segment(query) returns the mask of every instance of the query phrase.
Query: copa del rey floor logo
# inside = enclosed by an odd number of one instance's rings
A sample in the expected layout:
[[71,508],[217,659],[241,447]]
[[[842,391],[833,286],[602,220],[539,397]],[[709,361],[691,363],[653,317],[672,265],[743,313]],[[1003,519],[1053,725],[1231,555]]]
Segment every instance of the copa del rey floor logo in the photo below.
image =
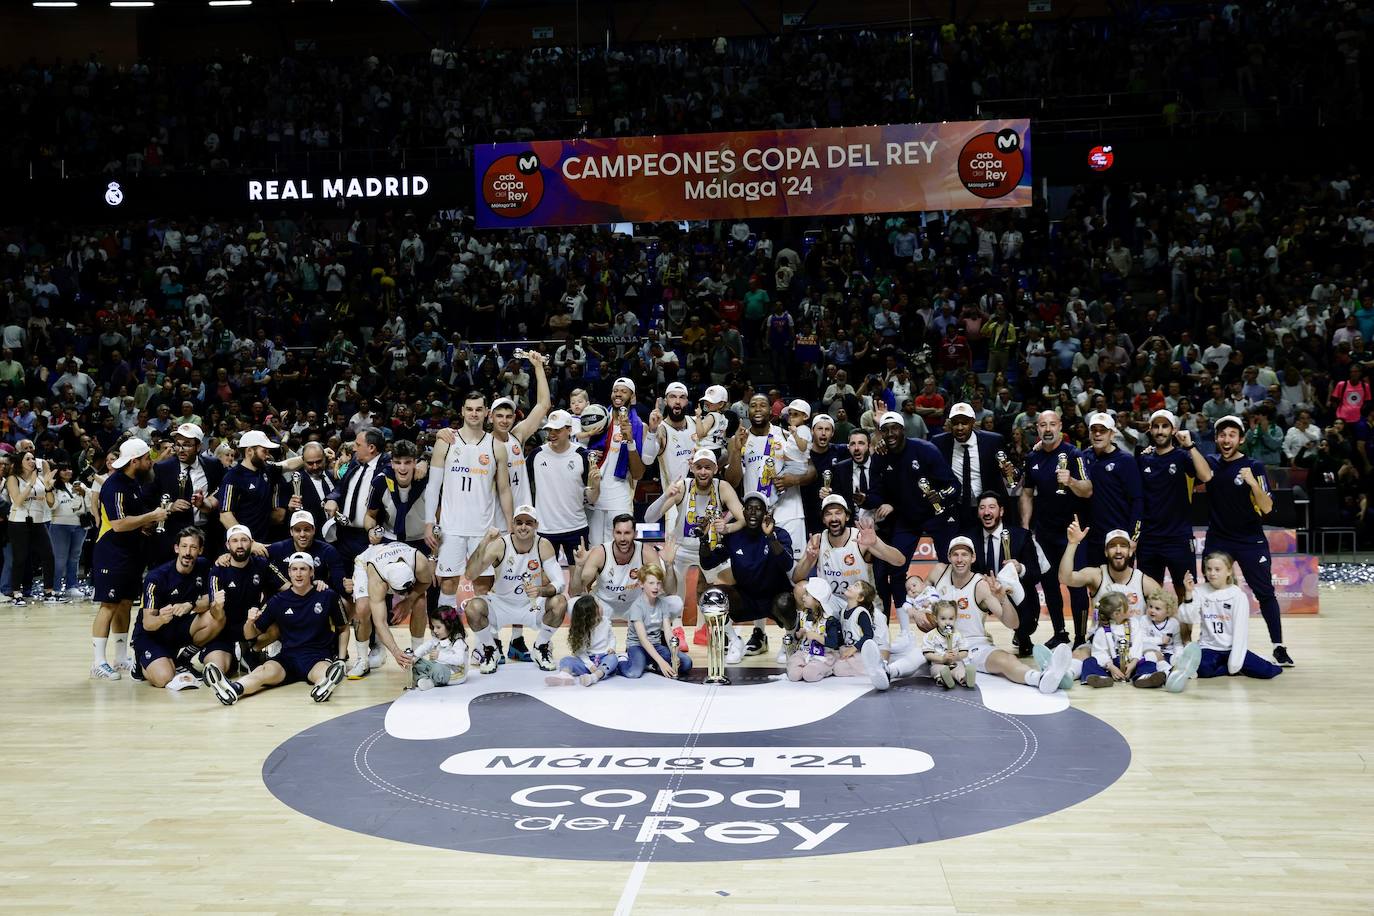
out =
[[1123,738],[1103,722],[1068,707],[1067,700],[987,677],[974,692],[942,692],[921,679],[879,695],[859,680],[833,678],[818,684],[793,684],[752,669],[740,675],[757,679],[720,688],[648,678],[635,682],[614,679],[591,688],[548,688],[534,666],[509,666],[457,687],[407,693],[393,704],[349,713],[296,735],[271,754],[262,771],[267,786],[281,801],[305,814],[341,827],[408,843],[524,857],[599,860],[705,861],[818,855],[911,845],[996,829],[1066,808],[1105,789],[1124,772],[1131,756]]

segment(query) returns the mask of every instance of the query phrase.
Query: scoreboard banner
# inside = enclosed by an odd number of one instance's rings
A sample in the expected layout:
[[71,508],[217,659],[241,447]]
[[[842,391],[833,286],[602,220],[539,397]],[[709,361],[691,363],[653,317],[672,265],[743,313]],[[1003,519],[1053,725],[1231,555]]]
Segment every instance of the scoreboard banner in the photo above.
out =
[[936,210],[1025,207],[1032,203],[1030,124],[1028,119],[980,121],[508,143],[475,146],[476,212],[479,229],[681,220],[715,220]]

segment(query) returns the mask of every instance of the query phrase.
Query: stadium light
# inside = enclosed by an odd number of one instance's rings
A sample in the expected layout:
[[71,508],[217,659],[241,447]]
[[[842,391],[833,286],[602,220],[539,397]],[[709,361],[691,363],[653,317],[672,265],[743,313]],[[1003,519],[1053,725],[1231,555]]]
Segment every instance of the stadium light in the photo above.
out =
[[31,5],[35,8],[75,8],[78,4],[73,0],[35,0]]
[[149,8],[155,5],[154,0],[110,0],[109,6],[112,8]]
[[208,6],[213,7],[243,7],[252,5],[252,0],[209,0]]

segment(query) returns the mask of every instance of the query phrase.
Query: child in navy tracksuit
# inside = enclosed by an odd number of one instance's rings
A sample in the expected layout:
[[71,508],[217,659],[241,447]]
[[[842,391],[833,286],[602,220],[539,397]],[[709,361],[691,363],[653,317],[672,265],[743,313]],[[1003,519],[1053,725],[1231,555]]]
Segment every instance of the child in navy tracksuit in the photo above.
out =
[[1204,559],[1203,568],[1205,583],[1194,584],[1190,576],[1185,579],[1185,598],[1180,608],[1180,618],[1195,627],[1201,652],[1197,664],[1197,673],[1200,678],[1242,674],[1259,679],[1270,679],[1282,673],[1282,668],[1248,650],[1249,599],[1235,583],[1232,557],[1224,552],[1211,552]]

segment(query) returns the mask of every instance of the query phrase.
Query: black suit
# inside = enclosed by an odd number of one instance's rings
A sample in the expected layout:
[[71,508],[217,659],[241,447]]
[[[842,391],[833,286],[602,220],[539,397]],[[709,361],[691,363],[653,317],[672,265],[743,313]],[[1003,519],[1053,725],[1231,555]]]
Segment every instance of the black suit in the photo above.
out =
[[[175,455],[154,464],[152,493],[155,502],[165,495],[173,502],[179,499],[190,500],[192,495],[189,477],[183,482],[181,461]],[[164,535],[157,539],[157,560],[149,565],[154,566],[169,558],[175,544],[176,532],[194,523],[194,508],[170,514],[166,522]],[[204,495],[217,496],[226,469],[218,459],[197,455],[196,460],[206,477]],[[216,510],[204,513],[208,521],[202,527],[206,536],[205,551],[206,556],[216,556],[223,545],[223,528],[219,522],[219,514]]]
[[[324,502],[338,485],[338,480],[332,470],[327,469],[322,472],[324,496],[319,495],[307,472],[300,471],[301,508],[310,512],[315,523],[317,533],[322,529],[327,516],[323,507]],[[289,527],[291,511],[288,504],[294,493],[293,486],[288,482],[279,488],[277,506],[287,509],[285,521]]]
[[[1040,600],[1035,587],[1041,578],[1039,553],[1033,535],[1028,530],[1018,526],[1008,525],[1004,521],[1004,528],[1011,540],[1011,558],[1021,564],[1024,573],[1018,578],[1025,592],[1023,600],[1017,607],[1020,623],[1016,631],[1016,642],[1029,645],[1030,638],[1039,624]],[[995,575],[997,570],[992,567],[987,554],[987,531],[978,523],[962,532],[974,542],[975,552],[974,572]],[[1003,549],[1000,538],[996,538],[994,548],[998,564],[1004,564],[1007,558],[1002,555]]]
[[[371,499],[373,480],[377,475],[391,475],[390,463],[388,454],[382,454],[375,460],[367,477],[354,488],[354,482],[367,466],[359,463],[355,459],[330,493],[328,498],[336,502],[340,512],[350,515],[360,510],[348,502],[349,495],[354,493],[363,517]],[[367,527],[356,527],[351,524],[340,523],[337,529],[337,535],[334,546],[344,557],[346,564],[351,565],[358,555],[368,547]]]
[[[1002,496],[1004,507],[1010,508],[1012,502],[1008,496],[1006,481],[997,461],[997,453],[1006,451],[1005,440],[1000,434],[974,428],[971,435],[975,439],[979,464],[978,475],[982,493],[994,492]],[[961,461],[957,463],[954,454],[955,440],[952,433],[942,432],[932,437],[931,442],[937,447],[948,463],[957,480],[962,473]],[[960,507],[958,518],[960,529],[977,526],[976,501]],[[956,494],[955,502],[960,503],[960,496]]]

